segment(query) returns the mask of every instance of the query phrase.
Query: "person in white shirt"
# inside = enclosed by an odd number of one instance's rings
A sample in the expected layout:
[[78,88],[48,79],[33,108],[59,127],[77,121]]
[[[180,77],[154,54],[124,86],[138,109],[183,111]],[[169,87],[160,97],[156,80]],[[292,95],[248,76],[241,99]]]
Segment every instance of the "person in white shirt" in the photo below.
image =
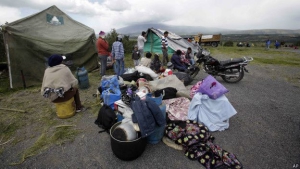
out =
[[145,39],[146,35],[146,32],[143,31],[141,35],[138,36],[137,41],[138,49],[141,57],[144,57],[144,54],[143,56],[144,52],[144,43],[148,40]]

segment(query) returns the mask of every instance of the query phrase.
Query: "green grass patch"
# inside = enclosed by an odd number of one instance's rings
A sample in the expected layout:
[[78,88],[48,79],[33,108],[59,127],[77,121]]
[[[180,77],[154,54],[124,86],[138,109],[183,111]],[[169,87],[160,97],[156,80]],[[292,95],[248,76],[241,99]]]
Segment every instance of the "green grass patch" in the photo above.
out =
[[25,125],[24,118],[25,120],[24,114],[26,113],[15,112],[7,111],[1,110],[0,117],[0,145],[5,144],[11,143],[14,145],[17,143],[15,142],[16,138],[14,136],[18,129]]
[[294,60],[282,60],[282,58],[275,59],[263,58],[255,58],[254,61],[256,63],[271,64],[283,65],[296,66],[300,66],[300,61],[296,62],[298,61],[295,62]]
[[63,126],[56,126],[52,135],[51,135],[46,131],[41,134],[33,145],[29,148],[23,151],[20,162],[10,164],[13,165],[18,165],[22,163],[28,158],[32,156],[36,155],[43,151],[47,149],[53,144],[61,145],[67,142],[72,142],[80,132],[79,130],[72,128],[75,126],[69,125],[67,125]]
[[4,124],[3,122],[0,122],[0,132],[3,138],[5,134],[5,136],[10,136],[15,133],[15,132],[19,127],[17,123],[17,122],[12,123],[7,125],[8,124]]

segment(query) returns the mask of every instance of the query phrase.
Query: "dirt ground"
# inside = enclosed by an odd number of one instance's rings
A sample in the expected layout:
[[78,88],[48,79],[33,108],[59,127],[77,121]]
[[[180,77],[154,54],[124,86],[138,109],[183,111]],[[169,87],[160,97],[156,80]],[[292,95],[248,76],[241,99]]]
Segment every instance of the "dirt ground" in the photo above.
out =
[[[63,120],[56,117],[54,104],[46,100],[41,96],[39,87],[34,87],[4,95],[0,94],[0,108],[25,110],[26,113],[16,111],[0,110],[1,126],[7,134],[0,137],[0,168],[128,168],[204,168],[199,162],[190,160],[184,156],[183,152],[170,148],[162,142],[155,145],[148,144],[145,151],[138,159],[129,162],[118,159],[113,153],[110,146],[110,136],[106,133],[98,133],[99,129],[94,123],[100,106],[98,100],[93,96],[96,92],[100,79],[97,72],[89,73],[90,87],[84,90],[80,90],[81,99],[84,105],[89,108],[86,112],[78,113],[72,118]],[[244,79],[236,84],[225,83],[221,78],[217,78],[230,92],[226,96],[238,113],[230,119],[230,128],[224,131],[211,133],[215,138],[215,143],[224,149],[236,155],[246,169],[258,168],[271,169],[293,168],[294,165],[300,167],[300,115],[300,67],[252,64],[248,66],[249,73],[245,73]],[[68,137],[56,137],[59,128],[63,128],[63,132],[69,133]],[[193,84],[208,75],[201,70]]]

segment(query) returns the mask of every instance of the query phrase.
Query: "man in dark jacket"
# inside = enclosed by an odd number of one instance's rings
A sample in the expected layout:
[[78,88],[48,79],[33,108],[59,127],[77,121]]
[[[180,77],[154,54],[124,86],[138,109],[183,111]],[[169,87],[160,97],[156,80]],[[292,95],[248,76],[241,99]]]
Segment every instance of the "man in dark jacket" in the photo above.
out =
[[182,52],[181,50],[177,50],[176,53],[175,52],[171,58],[171,61],[174,66],[174,69],[176,69],[180,71],[185,71],[187,70],[187,66],[182,62],[181,61],[181,56]]

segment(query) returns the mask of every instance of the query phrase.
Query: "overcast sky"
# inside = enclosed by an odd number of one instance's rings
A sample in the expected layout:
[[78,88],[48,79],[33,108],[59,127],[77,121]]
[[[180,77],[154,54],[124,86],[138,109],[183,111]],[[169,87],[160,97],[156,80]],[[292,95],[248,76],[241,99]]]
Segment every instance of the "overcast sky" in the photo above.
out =
[[94,29],[96,33],[102,30],[109,31],[113,28],[116,29],[135,24],[144,23],[159,23],[182,26],[200,26],[218,28],[241,30],[256,29],[300,29],[300,0],[167,0],[77,0],[0,0],[0,25],[6,22],[11,22],[36,13],[49,7],[55,5],[72,18]]

